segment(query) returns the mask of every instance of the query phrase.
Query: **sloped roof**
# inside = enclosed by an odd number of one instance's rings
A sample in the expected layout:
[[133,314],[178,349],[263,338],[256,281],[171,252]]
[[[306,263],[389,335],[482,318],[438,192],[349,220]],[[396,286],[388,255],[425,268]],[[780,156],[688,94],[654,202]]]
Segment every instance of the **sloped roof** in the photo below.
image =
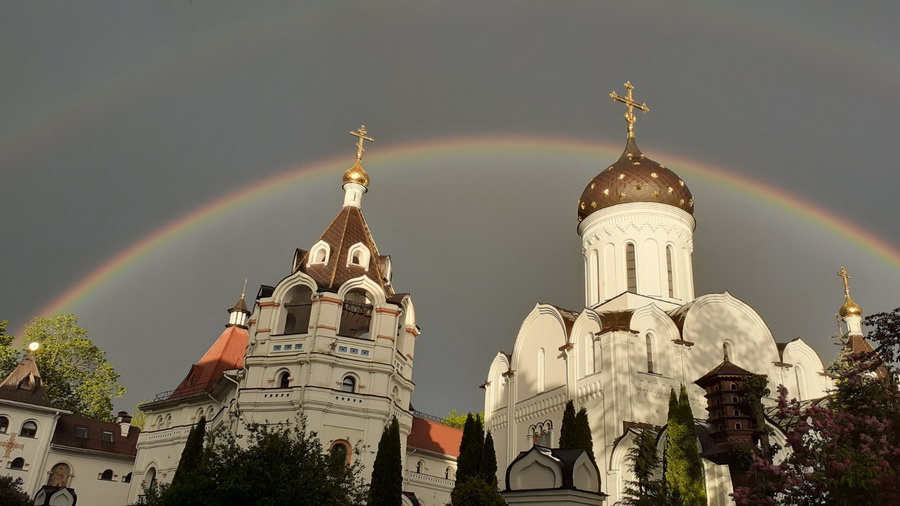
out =
[[723,362],[707,373],[699,379],[694,382],[699,385],[700,385],[715,376],[741,376],[741,377],[754,375],[752,373],[732,363],[726,358]]
[[239,326],[228,326],[198,362],[192,366],[188,374],[168,398],[174,398],[212,390],[224,371],[242,368],[244,356],[249,338],[248,330]]
[[[52,444],[84,449],[120,455],[135,456],[137,452],[136,445],[141,430],[136,427],[131,426],[127,437],[121,436],[119,423],[102,421],[75,415],[63,415],[59,420],[52,438]],[[87,429],[87,438],[76,437],[76,427],[82,427]],[[112,432],[113,442],[103,442],[102,437],[102,431]]]
[[39,371],[32,355],[28,354],[0,384],[0,398],[33,405],[46,406],[51,405],[43,387]]
[[630,324],[634,310],[625,310],[621,311],[598,311],[602,324],[601,333],[610,331],[621,330],[629,331],[632,330]]
[[423,449],[457,458],[459,454],[459,448],[462,437],[462,430],[433,421],[413,416],[411,431],[407,439],[407,446],[417,448]]
[[569,336],[576,320],[578,319],[579,313],[573,310],[567,309],[553,304],[545,303],[541,303],[555,308],[559,312],[563,319],[563,322],[565,327],[566,335]]
[[[360,209],[353,206],[344,206],[319,239],[328,244],[331,250],[327,263],[307,265],[309,253],[305,253],[299,262],[299,270],[312,277],[320,288],[335,289],[350,279],[364,275],[383,288],[387,295],[393,294],[393,289],[384,279],[384,269],[385,259],[380,255]],[[368,271],[364,266],[350,264],[348,261],[350,248],[357,243],[362,243],[371,253]]]

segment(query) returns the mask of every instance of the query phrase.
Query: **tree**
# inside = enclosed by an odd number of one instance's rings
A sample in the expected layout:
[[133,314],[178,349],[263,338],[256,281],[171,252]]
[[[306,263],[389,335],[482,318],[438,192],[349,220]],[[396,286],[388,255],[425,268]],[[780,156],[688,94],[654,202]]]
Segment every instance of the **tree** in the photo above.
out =
[[485,438],[480,465],[480,475],[485,482],[497,488],[497,478],[496,474],[498,468],[494,444],[491,432],[488,431]]
[[634,481],[628,481],[623,494],[625,498],[618,503],[624,506],[655,506],[673,504],[666,496],[666,482],[661,476],[661,469],[662,463],[657,449],[658,431],[650,426],[638,430],[634,440],[634,445],[629,450],[626,458],[629,468],[635,477]]
[[761,504],[831,505],[858,504],[900,504],[900,392],[897,387],[897,370],[892,364],[900,355],[900,307],[891,312],[876,314],[865,318],[866,325],[872,327],[867,337],[875,346],[877,353],[854,353],[847,349],[828,371],[837,376],[835,393],[823,400],[810,404],[788,399],[786,389],[781,385],[775,417],[785,430],[787,446],[790,451],[778,465],[769,459],[756,458],[750,469],[752,487],[735,489],[734,498],[738,505]]
[[570,449],[577,448],[575,423],[576,413],[574,407],[573,401],[569,400],[565,406],[560,429],[559,448],[564,449]]
[[[24,343],[38,342],[40,346],[34,357],[40,372],[44,389],[51,404],[83,416],[108,421],[112,419],[113,400],[124,396],[125,388],[117,382],[120,376],[107,361],[105,352],[93,344],[87,336],[87,331],[77,326],[77,319],[72,313],[48,318],[36,318],[25,328]],[[4,377],[23,358],[24,350],[14,351],[10,348],[12,337],[0,335],[0,366],[4,367]]]
[[696,436],[694,430],[694,421],[685,386],[683,384],[677,397],[673,388],[670,394],[667,433],[667,440],[665,448],[665,478],[668,488],[674,496],[676,492],[686,506],[704,505],[707,503],[705,483]]
[[504,506],[507,504],[500,493],[496,486],[486,482],[480,478],[476,477],[468,480],[464,483],[456,486],[451,493],[451,506]]
[[482,458],[484,441],[484,433],[479,419],[471,413],[468,413],[460,445],[459,455],[457,462],[456,484],[457,486],[470,478],[478,476],[480,472],[480,466]]
[[574,430],[575,435],[574,448],[581,448],[585,450],[593,461],[594,458],[592,436],[587,413],[585,408],[581,408],[576,415],[575,419]]
[[[238,437],[229,432],[216,435],[210,439],[203,453],[201,466],[207,478],[201,490],[195,491],[196,505],[239,505],[250,504],[264,506],[287,504],[306,506],[342,506],[350,504],[364,504],[369,492],[360,476],[362,466],[358,447],[354,452],[355,457],[350,464],[336,466],[332,457],[325,452],[315,432],[307,431],[306,418],[302,416],[292,423],[276,424],[248,423],[244,428],[246,441],[239,444]],[[172,487],[160,486],[157,494],[147,491],[146,505],[166,505]]]
[[[441,423],[448,426],[460,429],[463,429],[464,427],[467,416],[467,414],[459,414],[454,407],[445,417],[441,419]],[[474,415],[483,419],[483,413],[479,413]]]
[[28,495],[21,489],[23,482],[22,478],[14,478],[6,475],[0,477],[0,504],[7,506],[29,506],[33,503],[29,499]]
[[399,424],[395,416],[393,417],[391,423],[385,427],[379,443],[376,457],[373,468],[368,505],[373,506],[395,506],[401,503],[402,497],[402,475],[401,448]]
[[8,375],[21,359],[20,354],[15,351],[12,347],[12,342],[15,336],[6,335],[6,328],[9,322],[7,321],[0,321],[0,375],[5,378]]
[[206,422],[205,417],[201,417],[197,425],[191,428],[173,479],[165,495],[165,504],[175,506],[182,506],[201,505],[204,490],[208,487],[203,457]]

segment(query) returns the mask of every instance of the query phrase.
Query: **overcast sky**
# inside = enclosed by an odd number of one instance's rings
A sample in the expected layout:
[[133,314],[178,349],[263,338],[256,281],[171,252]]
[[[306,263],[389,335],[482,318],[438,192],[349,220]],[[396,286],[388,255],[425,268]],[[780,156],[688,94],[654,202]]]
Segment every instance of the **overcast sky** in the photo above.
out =
[[[510,351],[521,321],[539,300],[578,310],[583,306],[582,264],[576,226],[576,201],[591,178],[615,159],[625,139],[624,109],[607,97],[629,79],[651,112],[638,115],[637,139],[645,155],[678,171],[694,193],[697,220],[694,259],[696,294],[727,291],[756,308],[780,342],[801,336],[827,360],[834,358],[835,313],[842,303],[841,264],[852,274],[853,296],[867,314],[900,307],[900,266],[897,195],[900,184],[900,34],[897,2],[569,2],[478,1],[328,2],[3,2],[0,6],[0,184],[6,237],[0,250],[0,315],[16,332],[42,309],[130,247],[202,207],[274,176],[336,160],[323,171],[286,182],[268,195],[235,205],[156,245],[61,310],[74,313],[116,367],[129,393],[116,407],[126,409],[176,385],[219,334],[247,276],[253,295],[260,284],[273,285],[289,273],[294,248],[309,248],[341,207],[340,174],[354,162],[354,139],[346,133],[364,123],[376,142],[367,146],[365,165],[373,180],[362,206],[380,251],[393,257],[395,287],[413,295],[423,333],[416,343],[414,406],[434,414],[482,409],[481,384],[496,351]],[[786,203],[815,206],[886,243],[882,254],[827,225],[795,213]],[[781,205],[704,174],[704,166],[752,180],[789,195]],[[454,149],[422,148],[446,140]],[[513,139],[505,144],[485,142],[499,136]]]

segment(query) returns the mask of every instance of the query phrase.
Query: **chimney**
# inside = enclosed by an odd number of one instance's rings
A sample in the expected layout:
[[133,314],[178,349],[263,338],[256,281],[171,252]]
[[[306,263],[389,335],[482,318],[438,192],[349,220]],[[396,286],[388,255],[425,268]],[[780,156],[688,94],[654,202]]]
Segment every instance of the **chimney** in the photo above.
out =
[[131,424],[132,418],[128,413],[124,411],[120,411],[114,421],[119,424],[120,428],[120,432],[122,437],[127,437],[129,433]]

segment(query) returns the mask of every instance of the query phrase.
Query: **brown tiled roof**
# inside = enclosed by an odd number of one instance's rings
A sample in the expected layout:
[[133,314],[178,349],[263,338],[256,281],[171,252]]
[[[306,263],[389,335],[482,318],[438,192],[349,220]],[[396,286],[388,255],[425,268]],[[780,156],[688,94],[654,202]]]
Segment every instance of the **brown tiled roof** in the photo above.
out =
[[39,371],[34,360],[33,356],[29,354],[25,358],[0,384],[0,398],[35,405],[46,406],[50,406],[49,400],[43,387]]
[[621,330],[628,331],[632,330],[630,326],[631,319],[634,311],[632,310],[624,310],[622,311],[601,311],[597,313],[601,318],[602,327],[600,332],[602,333],[610,331]]
[[411,431],[407,440],[407,446],[417,448],[428,450],[438,453],[451,456],[455,458],[459,456],[459,447],[462,437],[462,430],[439,423],[414,416]]
[[[63,415],[58,422],[52,440],[52,444],[104,452],[122,455],[136,456],[136,445],[140,429],[131,426],[127,437],[121,436],[119,423],[102,421],[75,415]],[[87,429],[87,438],[76,438],[76,427],[83,427]],[[102,431],[112,432],[113,443],[102,441]]]
[[[385,260],[379,253],[360,209],[353,206],[344,206],[319,239],[330,245],[331,251],[327,264],[306,265],[310,253],[305,254],[300,260],[299,269],[314,279],[320,288],[336,289],[348,280],[363,275],[368,277],[384,289],[386,294],[393,294],[393,289],[384,279],[383,267]],[[348,265],[349,248],[356,243],[361,243],[369,249],[371,256],[368,272],[364,266]]]
[[181,397],[201,392],[210,392],[221,378],[224,371],[242,368],[244,356],[249,338],[248,331],[244,328],[236,326],[228,326],[203,356],[197,364],[193,364],[188,374],[168,398]]
[[578,218],[579,222],[594,212],[617,204],[633,202],[654,202],[671,205],[692,214],[693,210],[693,197],[687,186],[679,176],[664,166],[644,156],[633,137],[627,140],[625,149],[617,161],[592,179],[583,192],[578,205]]
[[750,375],[754,374],[732,363],[727,358],[724,361],[699,379],[694,382],[700,386],[708,380],[716,376],[739,377],[752,376]]

